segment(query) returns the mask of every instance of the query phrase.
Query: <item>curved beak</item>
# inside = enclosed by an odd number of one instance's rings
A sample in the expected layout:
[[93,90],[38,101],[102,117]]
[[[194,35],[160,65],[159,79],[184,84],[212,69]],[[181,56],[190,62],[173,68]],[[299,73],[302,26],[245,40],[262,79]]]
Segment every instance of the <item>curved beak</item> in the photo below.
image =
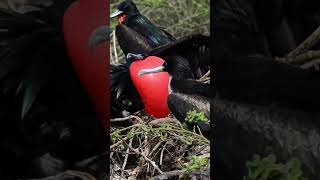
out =
[[138,54],[128,53],[126,57],[128,60],[134,59],[138,60],[142,60],[146,57],[142,54]]
[[143,69],[138,72],[138,77],[143,76],[141,75],[147,74],[161,72],[165,69],[165,66],[162,65],[154,68],[147,69]]
[[122,14],[124,12],[122,11],[118,10],[116,11],[110,15],[110,18],[113,18],[118,16]]
[[109,41],[110,39],[111,34],[112,36],[112,31],[109,27],[104,25],[97,28],[93,31],[89,39],[89,40],[88,44],[91,49],[96,47],[99,44],[103,42]]

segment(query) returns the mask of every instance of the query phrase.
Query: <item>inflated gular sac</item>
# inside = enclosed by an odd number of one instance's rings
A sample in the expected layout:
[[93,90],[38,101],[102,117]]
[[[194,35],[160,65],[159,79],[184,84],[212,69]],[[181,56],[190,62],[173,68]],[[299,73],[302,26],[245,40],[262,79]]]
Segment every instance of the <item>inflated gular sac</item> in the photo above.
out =
[[107,79],[109,70],[109,58],[106,44],[101,44],[93,51],[88,45],[88,43],[90,36],[95,29],[103,24],[107,24],[108,22],[107,14],[109,1],[107,0],[100,1],[80,0],[70,6],[64,16],[63,23],[63,28],[66,47],[73,65],[80,79],[91,98],[96,108],[98,114],[101,118],[106,129],[109,127],[109,104],[108,106],[109,98],[108,90],[109,82]]
[[168,92],[169,74],[166,72],[162,72],[146,74],[139,76],[138,74],[140,70],[144,69],[148,69],[155,68],[164,64],[164,60],[154,56],[150,56],[143,60],[138,60],[133,62],[130,66],[130,75],[133,82],[144,104],[145,110],[147,113],[157,118],[167,117],[169,110],[167,103]]

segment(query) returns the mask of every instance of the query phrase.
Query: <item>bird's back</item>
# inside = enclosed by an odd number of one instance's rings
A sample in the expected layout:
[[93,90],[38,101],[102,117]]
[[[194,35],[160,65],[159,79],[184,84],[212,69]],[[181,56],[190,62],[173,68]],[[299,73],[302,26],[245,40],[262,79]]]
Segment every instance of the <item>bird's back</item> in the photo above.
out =
[[127,27],[128,26],[139,33],[140,34],[147,38],[149,42],[152,47],[156,47],[167,44],[175,40],[175,39],[172,35],[167,32],[156,26],[149,20],[144,16],[142,15],[134,15],[136,16],[129,17],[126,23]]

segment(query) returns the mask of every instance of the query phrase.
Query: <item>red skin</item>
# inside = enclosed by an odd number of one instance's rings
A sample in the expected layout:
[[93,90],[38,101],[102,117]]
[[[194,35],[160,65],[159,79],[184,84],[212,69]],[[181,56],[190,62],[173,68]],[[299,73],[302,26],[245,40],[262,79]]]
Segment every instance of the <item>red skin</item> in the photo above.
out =
[[126,15],[120,15],[118,18],[118,22],[119,24],[123,24],[126,18]]
[[98,47],[93,50],[90,49],[88,45],[88,41],[91,34],[96,28],[104,24],[109,24],[109,0],[79,0],[71,5],[64,16],[63,28],[65,41],[68,53],[79,77],[91,98],[96,107],[97,113],[101,119],[104,127],[108,130],[110,126],[109,119],[109,48],[106,43],[101,43]]
[[167,105],[168,90],[169,76],[168,72],[161,72],[149,74],[145,74],[139,77],[138,76],[138,72],[143,69],[148,69],[157,67],[163,64],[164,60],[158,57],[153,56],[149,56],[144,60],[137,60],[133,62],[130,66],[130,72],[131,78],[143,102],[145,107],[145,111],[156,118],[163,118],[168,116],[169,112],[168,103]]

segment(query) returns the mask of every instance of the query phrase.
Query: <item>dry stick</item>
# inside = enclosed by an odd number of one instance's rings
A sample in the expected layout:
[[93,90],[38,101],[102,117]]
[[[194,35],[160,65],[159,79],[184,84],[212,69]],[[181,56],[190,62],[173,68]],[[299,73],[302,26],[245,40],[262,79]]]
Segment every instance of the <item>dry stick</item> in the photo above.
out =
[[156,119],[149,122],[149,126],[150,125],[152,126],[157,125],[161,123],[169,123],[171,122],[179,125],[182,126],[180,122],[181,121],[176,120],[178,119],[172,118],[158,118],[160,119]]
[[127,149],[125,157],[124,162],[122,166],[121,173],[121,177],[123,177],[125,168],[127,163],[128,158],[130,150],[130,148],[129,147],[132,145],[133,139],[130,139],[129,144],[129,145],[128,149]]
[[148,137],[149,136],[145,135],[143,145],[144,143],[144,152],[143,152],[147,157],[149,153],[148,141]]
[[[148,137],[149,136],[145,135],[143,144],[144,146],[144,151],[142,153],[147,156],[148,156],[149,152],[150,148],[149,150],[148,141]],[[148,165],[147,172],[148,174],[149,171],[149,167]]]
[[118,142],[110,146],[110,149],[112,149],[116,147],[121,144],[129,138],[127,137],[124,138]]
[[166,142],[163,147],[161,151],[160,159],[160,163],[158,164],[162,165],[163,157],[164,150],[166,145],[167,145],[167,142]]
[[314,66],[316,66],[320,64],[320,59],[315,59],[311,61],[304,64],[300,66],[301,68],[306,69],[310,68]]
[[196,126],[199,132],[199,134],[203,136],[202,132],[199,126],[197,124]]
[[110,150],[110,159],[114,158],[113,157],[113,153],[115,153]]
[[162,141],[161,141],[157,143],[148,155],[149,156],[151,156],[155,150],[157,150],[162,143]]
[[163,174],[150,178],[150,180],[156,180],[163,179],[167,179],[174,176],[179,176],[184,174],[184,171],[182,170],[173,170],[175,171],[164,172]]
[[205,84],[210,83],[210,77],[206,77],[208,78],[204,78],[203,80],[197,80],[198,82],[205,83]]
[[118,61],[118,57],[116,47],[116,38],[115,31],[113,31],[113,44],[115,56],[116,63],[120,62]]
[[144,123],[142,119],[140,117],[132,115],[122,118],[118,118],[110,119],[110,122],[116,122],[125,121],[133,118],[137,120],[141,123]]
[[307,61],[309,61],[316,58],[320,58],[320,51],[308,51],[308,52],[301,54],[300,54],[293,58],[289,58],[287,61],[290,63],[298,64],[302,64],[306,62]]
[[210,78],[210,69],[208,72],[199,79],[199,81],[203,81],[203,80],[208,78],[209,76]]
[[128,147],[137,154],[138,154],[144,157],[144,159],[148,161],[160,174],[163,174],[163,171],[157,166],[155,162],[148,158],[147,156],[135,149],[131,146]]
[[311,48],[318,42],[319,42],[320,38],[320,25],[308,38],[304,41],[295,49],[289,53],[287,57],[291,58],[295,57],[299,54],[306,52],[307,50]]

